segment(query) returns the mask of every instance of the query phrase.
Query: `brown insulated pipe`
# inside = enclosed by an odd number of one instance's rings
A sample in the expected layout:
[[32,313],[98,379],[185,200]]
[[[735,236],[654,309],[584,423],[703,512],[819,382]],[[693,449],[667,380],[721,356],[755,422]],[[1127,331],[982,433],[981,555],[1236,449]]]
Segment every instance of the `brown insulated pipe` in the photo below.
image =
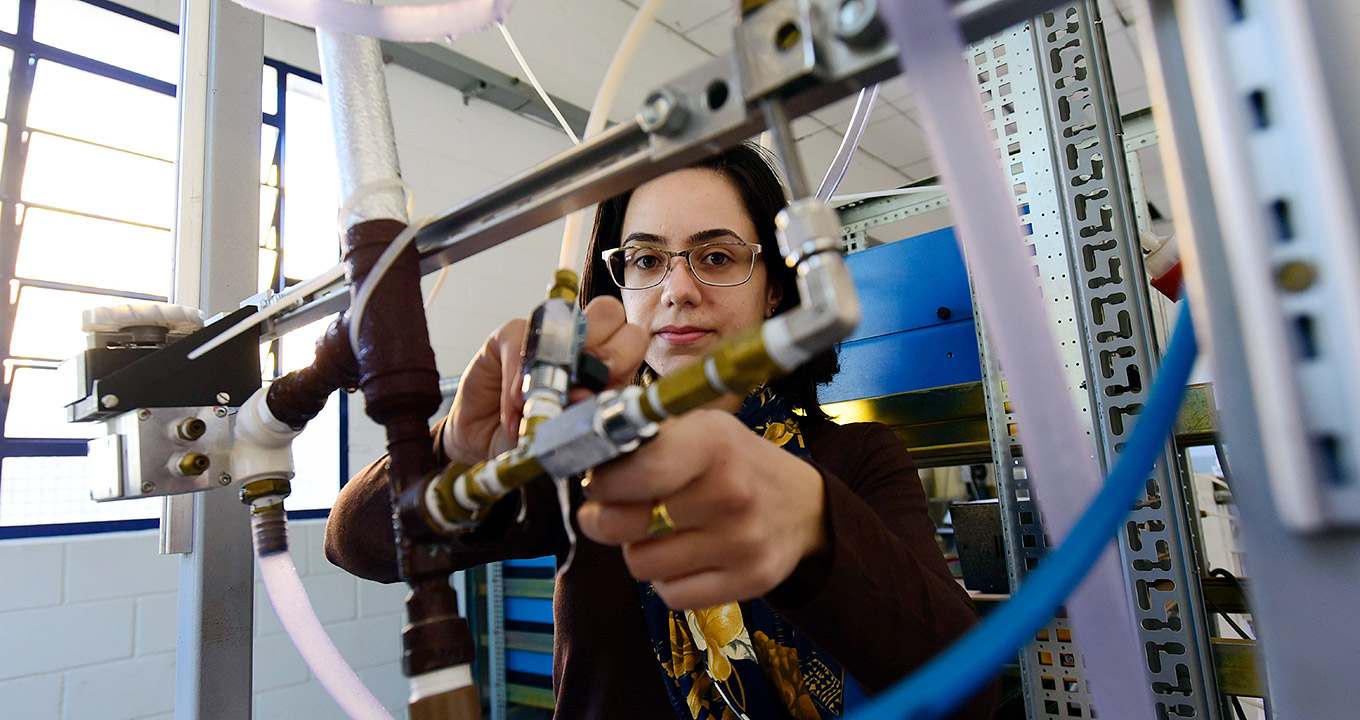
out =
[[[405,248],[371,295],[361,319],[357,357],[359,372],[358,384],[364,394],[367,414],[387,429],[389,459],[389,487],[393,500],[437,469],[427,423],[441,403],[436,365],[429,339],[420,286],[419,257],[413,244]],[[458,615],[457,594],[450,586],[451,554],[441,543],[415,542],[413,533],[424,528],[404,528],[401,519],[394,515],[400,576],[412,587],[407,599],[408,624],[403,631],[403,670],[408,677],[472,661],[474,649],[466,621]],[[344,259],[353,301],[371,266],[404,225],[392,219],[363,221],[349,228],[344,241]]]

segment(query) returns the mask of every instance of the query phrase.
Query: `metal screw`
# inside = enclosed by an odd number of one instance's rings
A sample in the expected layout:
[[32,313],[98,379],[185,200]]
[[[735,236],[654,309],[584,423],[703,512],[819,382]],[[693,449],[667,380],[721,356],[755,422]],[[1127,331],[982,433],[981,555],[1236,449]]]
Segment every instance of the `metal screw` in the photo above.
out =
[[682,131],[688,123],[688,110],[670,90],[663,88],[650,93],[637,115],[637,120],[643,131],[672,137]]
[[138,411],[138,416],[139,420],[145,421],[150,419],[152,415],[151,411],[148,409],[143,409]]
[[142,483],[141,487],[142,493],[149,493],[155,490],[155,485],[153,482],[147,481]]
[[119,402],[119,398],[115,395],[111,394],[107,394],[101,397],[101,404],[107,408],[113,408],[117,406]]
[[220,392],[216,394],[216,399],[219,404],[226,404],[230,402],[231,397],[228,393],[224,392]]
[[864,49],[876,46],[882,43],[887,35],[886,28],[878,15],[877,0],[843,0],[837,18],[837,36],[853,47]]
[[224,407],[219,406],[214,408],[214,415],[219,418],[226,417],[228,413],[228,409]]
[[227,473],[224,472],[219,475],[218,480],[219,485],[225,486],[229,484],[232,480],[231,476]]

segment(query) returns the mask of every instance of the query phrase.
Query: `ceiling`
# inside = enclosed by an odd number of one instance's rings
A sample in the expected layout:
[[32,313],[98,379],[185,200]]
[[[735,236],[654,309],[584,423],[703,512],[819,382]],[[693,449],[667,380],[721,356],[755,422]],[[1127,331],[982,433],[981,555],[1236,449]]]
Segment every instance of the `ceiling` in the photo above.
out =
[[[506,23],[532,69],[549,93],[588,109],[618,43],[642,0],[517,0]],[[671,0],[663,5],[626,75],[610,117],[616,121],[630,117],[653,86],[731,48],[731,0]],[[863,192],[895,187],[934,177],[935,171],[923,132],[916,119],[913,95],[904,77],[884,83],[859,150],[837,192]],[[1099,0],[1120,109],[1124,115],[1149,106],[1149,95],[1135,39],[1128,0]],[[820,179],[841,141],[854,107],[854,96],[792,121],[808,177],[814,182]],[[451,46],[455,51],[512,76],[524,75],[499,32],[485,32],[461,38]]]

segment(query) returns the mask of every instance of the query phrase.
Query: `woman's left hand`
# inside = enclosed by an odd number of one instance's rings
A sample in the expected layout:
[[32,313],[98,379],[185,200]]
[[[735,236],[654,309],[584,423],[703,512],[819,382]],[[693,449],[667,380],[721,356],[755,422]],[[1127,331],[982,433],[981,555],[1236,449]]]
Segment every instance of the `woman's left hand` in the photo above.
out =
[[[578,522],[585,535],[602,544],[621,545],[630,572],[639,580],[650,581],[670,608],[704,608],[765,595],[790,576],[800,561],[826,545],[823,480],[813,466],[752,432],[732,414],[718,410],[697,410],[663,423],[657,437],[634,453],[592,470],[586,489],[588,499],[578,510]],[[677,530],[658,539],[647,536],[655,501],[662,500]]]

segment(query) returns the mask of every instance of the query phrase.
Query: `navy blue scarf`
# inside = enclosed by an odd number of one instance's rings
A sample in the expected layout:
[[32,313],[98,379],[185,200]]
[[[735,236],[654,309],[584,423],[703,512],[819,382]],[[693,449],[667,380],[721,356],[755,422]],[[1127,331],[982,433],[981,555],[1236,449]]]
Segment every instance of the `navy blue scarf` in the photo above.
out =
[[[847,698],[856,699],[863,694],[837,662],[799,633],[759,598],[743,603],[731,603],[700,611],[673,611],[666,606],[649,582],[638,583],[653,649],[662,669],[669,697],[678,717],[687,720],[785,720],[818,720],[842,715]],[[755,432],[798,457],[809,456],[795,416],[785,401],[762,387],[747,397],[737,417]]]

